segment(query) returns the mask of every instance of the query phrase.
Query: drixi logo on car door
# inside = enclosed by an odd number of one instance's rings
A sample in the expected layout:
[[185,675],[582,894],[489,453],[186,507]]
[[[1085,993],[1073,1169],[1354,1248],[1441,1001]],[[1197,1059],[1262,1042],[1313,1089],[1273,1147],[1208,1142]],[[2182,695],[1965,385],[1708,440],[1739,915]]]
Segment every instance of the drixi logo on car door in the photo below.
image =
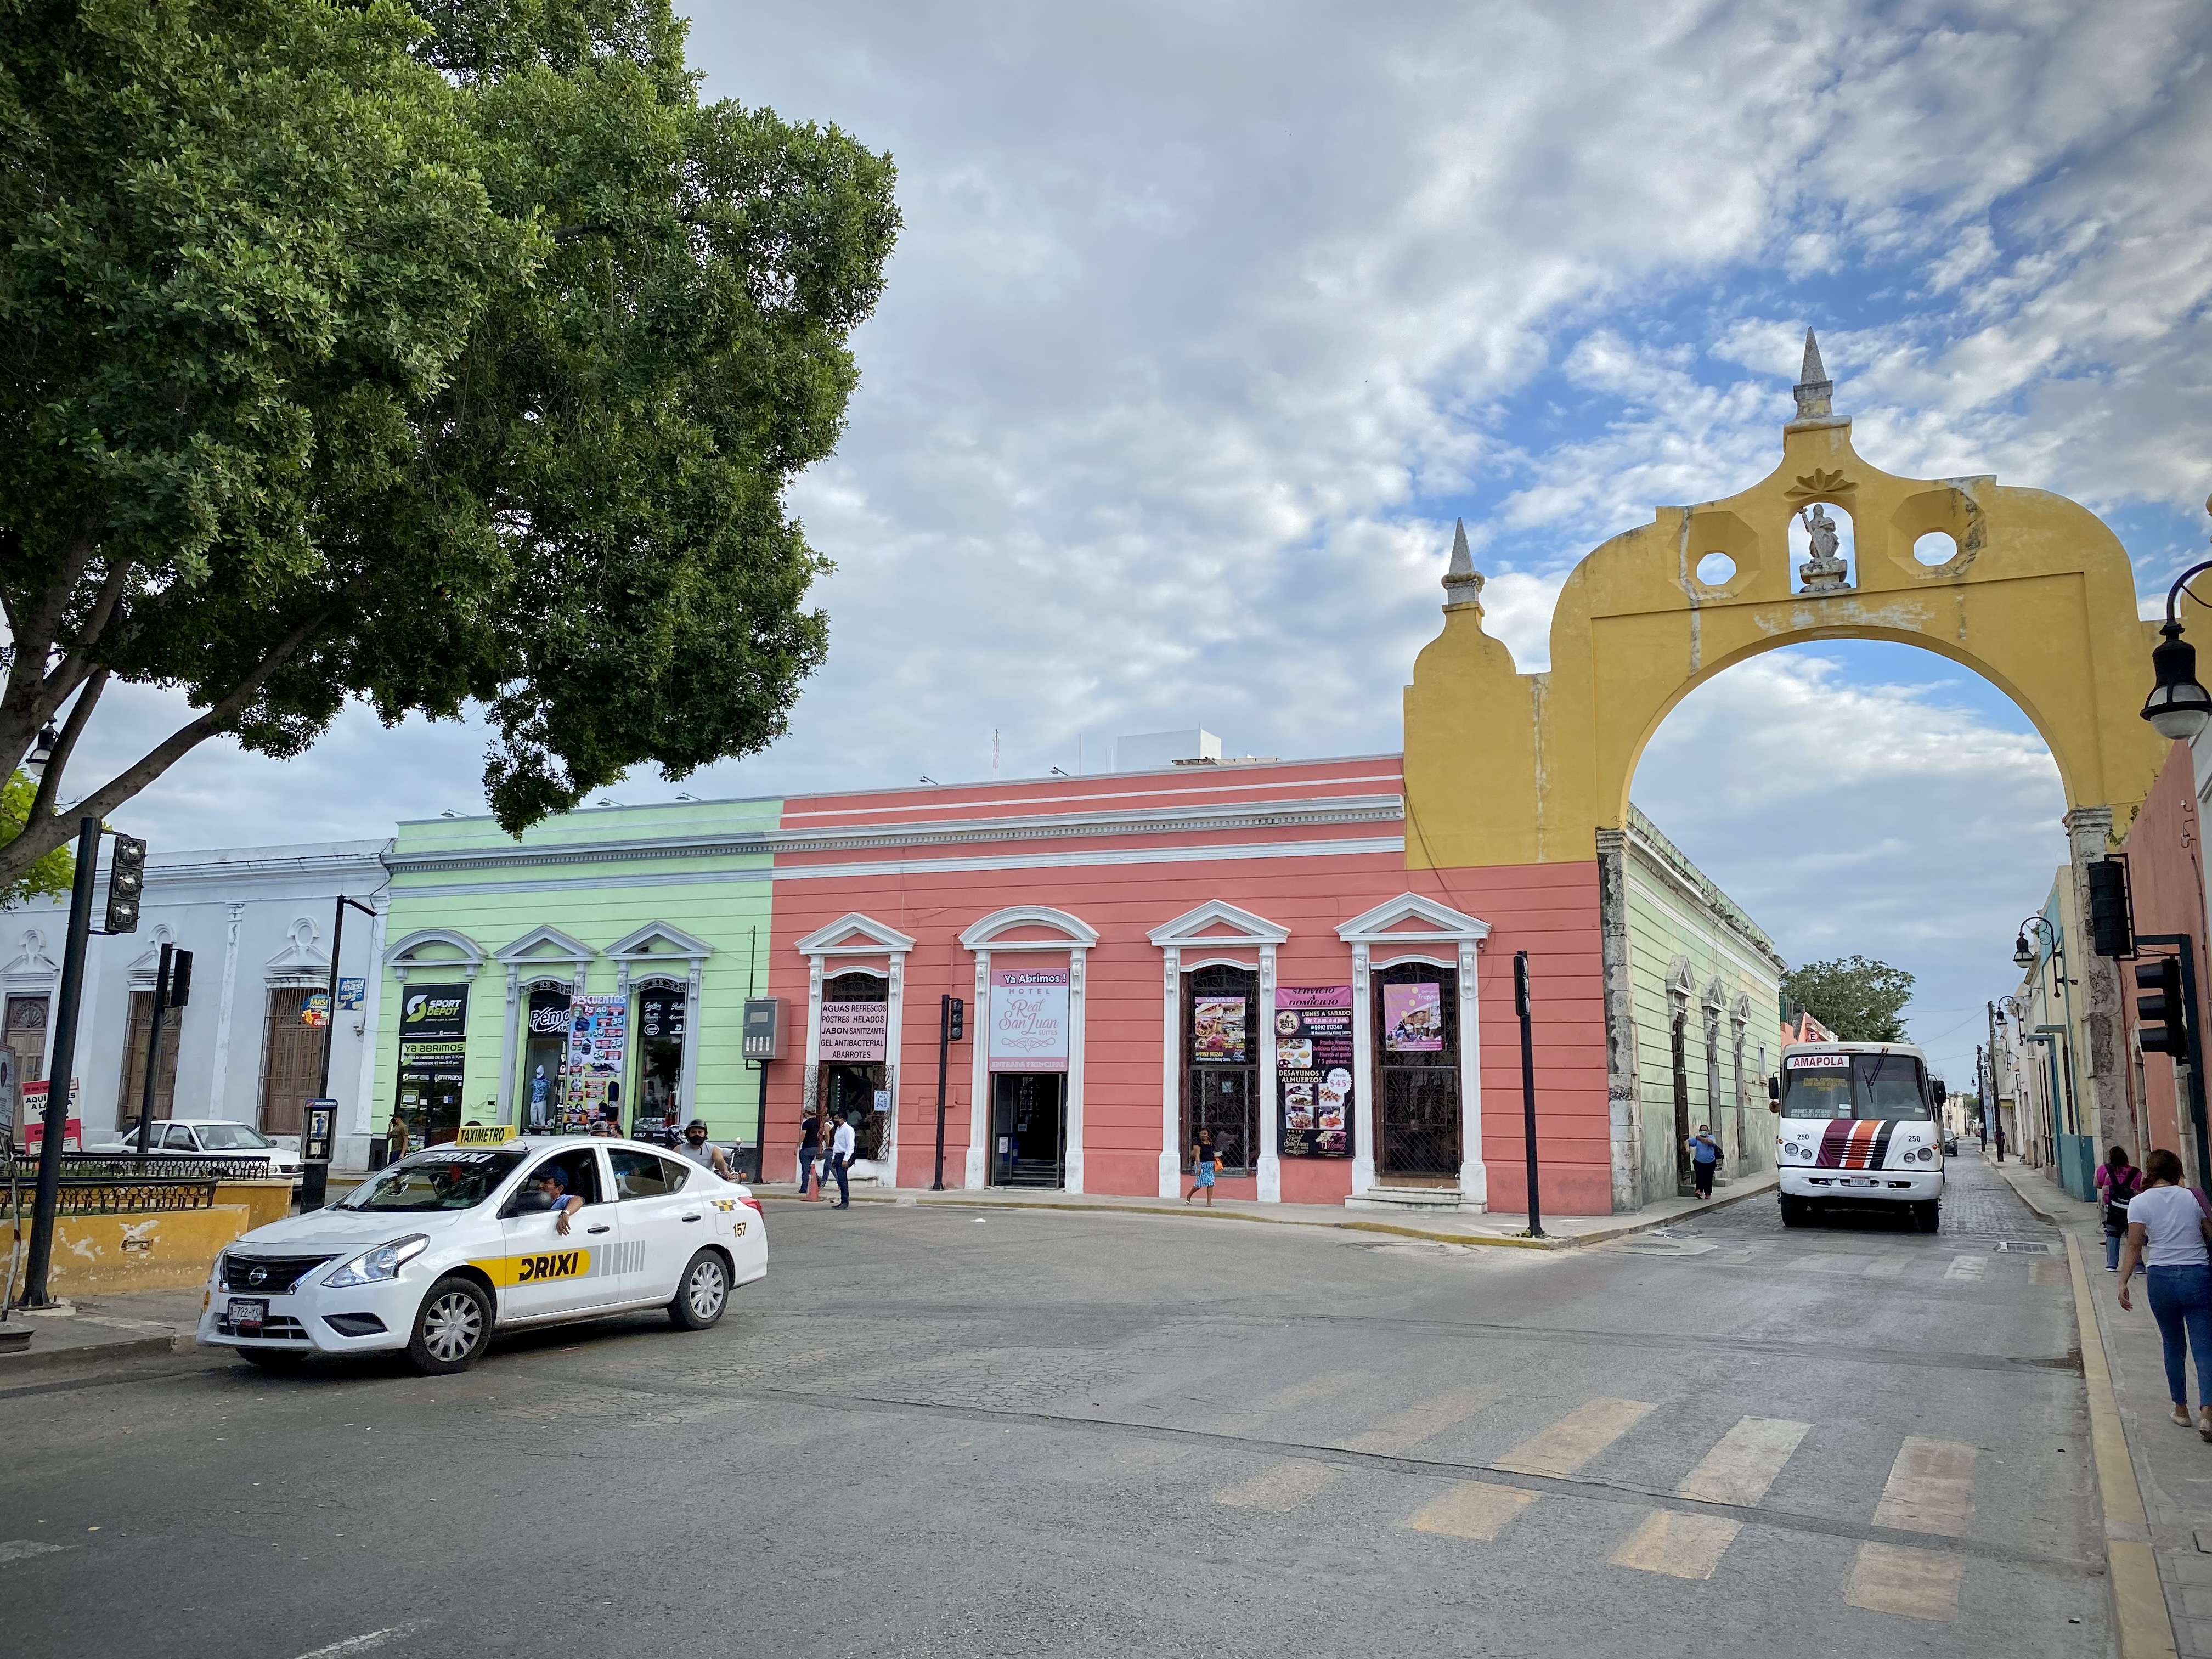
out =
[[495,1285],[505,1287],[586,1276],[592,1271],[592,1252],[587,1247],[571,1250],[519,1255],[471,1263],[490,1276]]

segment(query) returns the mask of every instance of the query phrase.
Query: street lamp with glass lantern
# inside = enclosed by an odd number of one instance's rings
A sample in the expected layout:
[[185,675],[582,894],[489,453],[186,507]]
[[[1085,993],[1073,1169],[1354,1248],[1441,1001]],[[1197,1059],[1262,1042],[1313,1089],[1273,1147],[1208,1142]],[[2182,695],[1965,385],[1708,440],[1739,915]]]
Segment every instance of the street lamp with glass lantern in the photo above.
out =
[[[2063,928],[2047,915],[2038,911],[2022,921],[2018,931],[2012,960],[2024,972],[2037,970],[2045,953],[2029,940],[2029,929],[2035,928],[2038,939],[2045,945],[2058,981],[2066,1018],[2063,1027],[2040,1026],[2032,1032],[2026,1030],[2027,1017],[2024,1006],[2014,1016],[2021,1023],[2023,1041],[2041,1041],[2058,1050],[2054,1059],[2063,1056],[2064,1076],[2064,1126],[2060,1133],[2077,1135],[2081,1133],[2075,1059],[2071,1046],[2074,1019]],[[2008,1007],[2016,1000],[2007,998]]]
[[[2212,560],[2196,564],[2180,574],[2170,586],[2160,643],[2153,651],[2154,684],[2140,714],[2166,739],[2192,741],[2212,718],[2212,694],[2197,680],[2195,648],[2185,641],[2178,616],[2179,599],[2192,579],[2212,568]],[[2208,498],[2207,511],[2212,514],[2212,498]]]
[[37,734],[31,748],[22,760],[22,769],[30,777],[34,786],[42,781],[58,741],[58,732],[50,719]]

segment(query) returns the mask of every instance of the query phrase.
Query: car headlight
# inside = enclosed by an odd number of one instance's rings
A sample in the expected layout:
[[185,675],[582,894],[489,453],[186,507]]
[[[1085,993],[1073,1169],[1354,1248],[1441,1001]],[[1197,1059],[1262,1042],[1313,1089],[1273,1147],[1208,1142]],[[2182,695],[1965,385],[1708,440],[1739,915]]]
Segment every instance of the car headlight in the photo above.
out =
[[401,1267],[428,1248],[428,1237],[417,1234],[392,1241],[363,1252],[343,1264],[324,1281],[325,1287],[337,1288],[386,1281],[396,1278]]

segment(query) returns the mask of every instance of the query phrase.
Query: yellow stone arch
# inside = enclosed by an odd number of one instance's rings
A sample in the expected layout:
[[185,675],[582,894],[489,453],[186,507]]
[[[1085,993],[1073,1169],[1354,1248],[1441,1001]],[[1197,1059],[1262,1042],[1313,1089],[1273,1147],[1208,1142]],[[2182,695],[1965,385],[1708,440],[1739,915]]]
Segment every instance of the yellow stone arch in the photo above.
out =
[[[1893,476],[1856,455],[1848,420],[1816,412],[1785,426],[1781,464],[1760,483],[1726,500],[1656,509],[1653,520],[1593,550],[1569,576],[1554,611],[1548,672],[1521,675],[1504,646],[1482,632],[1478,576],[1449,580],[1444,632],[1420,653],[1405,702],[1408,863],[1417,867],[1461,867],[1588,860],[1596,856],[1597,831],[1622,828],[1638,758],[1663,719],[1692,689],[1729,666],[1783,645],[1830,639],[1879,639],[1923,647],[1980,673],[2012,697],[2040,732],[2056,759],[2070,810],[2109,808],[2112,831],[2124,836],[2169,749],[2138,714],[2150,685],[2154,626],[2138,618],[2133,571],[2119,541],[2089,510],[2048,491],[1999,486],[1991,476],[1928,481]],[[1789,547],[1791,520],[1814,502],[1850,515],[1856,581],[1829,592],[1804,592]],[[1922,566],[1914,544],[1930,532],[1948,532],[1958,550],[1947,564]],[[1700,561],[1717,551],[1734,560],[1734,574],[1716,586],[1698,580]]]

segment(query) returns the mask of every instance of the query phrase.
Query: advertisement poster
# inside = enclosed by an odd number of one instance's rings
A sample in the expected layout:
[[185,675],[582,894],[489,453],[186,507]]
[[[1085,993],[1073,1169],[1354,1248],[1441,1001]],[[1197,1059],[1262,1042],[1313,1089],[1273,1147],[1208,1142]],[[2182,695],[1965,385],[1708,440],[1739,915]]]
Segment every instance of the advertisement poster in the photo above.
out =
[[1443,1048],[1442,986],[1435,982],[1386,985],[1382,986],[1384,1048],[1390,1053],[1440,1052]]
[[465,1036],[468,989],[466,983],[403,986],[399,1028],[400,1040]]
[[1247,1000],[1243,997],[1200,996],[1194,999],[1193,1042],[1192,1058],[1194,1063],[1248,1064],[1246,1018]]
[[340,976],[337,984],[337,1007],[340,1012],[361,1011],[365,1006],[367,980],[365,976]]
[[300,1018],[302,1026],[313,1028],[325,1028],[330,1024],[330,1000],[327,991],[317,991],[309,994],[302,1006]]
[[568,1128],[586,1128],[609,1099],[610,1085],[618,1084],[625,1066],[627,1045],[627,998],[614,996],[583,996],[574,998],[569,1009],[569,1033],[562,1122]]
[[1278,988],[1274,1032],[1280,1114],[1279,1154],[1286,1158],[1345,1158],[1352,1155],[1353,992],[1350,986]]
[[820,1058],[823,1062],[881,1063],[886,1060],[889,1006],[887,1000],[823,1001],[820,1010]]
[[[51,1087],[47,1080],[37,1079],[23,1083],[21,1092],[24,1110],[22,1127],[23,1143],[29,1149],[40,1149],[43,1141],[45,1116]],[[78,1115],[81,1079],[72,1077],[63,1143],[64,1152],[81,1152],[83,1139],[82,1121]]]
[[988,1065],[992,1072],[1063,1072],[1066,1071],[1071,975],[1066,968],[1042,969],[993,967],[991,1012]]

